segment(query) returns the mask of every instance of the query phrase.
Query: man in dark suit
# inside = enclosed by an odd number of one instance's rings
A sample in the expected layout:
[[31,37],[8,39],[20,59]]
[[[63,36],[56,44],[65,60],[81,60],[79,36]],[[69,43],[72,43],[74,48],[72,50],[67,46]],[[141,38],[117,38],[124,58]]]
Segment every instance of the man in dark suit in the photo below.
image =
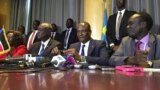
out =
[[128,36],[124,38],[123,39],[118,49],[111,57],[109,61],[110,65],[114,66],[121,65],[131,65],[145,67],[151,67],[160,68],[160,36],[158,35],[154,35],[149,33],[150,30],[153,24],[153,23],[152,19],[150,15],[146,13],[137,13],[133,15],[132,15],[129,20],[128,23],[127,28],[129,36]]
[[72,19],[70,18],[68,18],[66,22],[66,24],[67,30],[63,31],[61,35],[61,41],[63,48],[64,49],[68,49],[70,45],[76,42],[78,42],[77,33],[75,28],[73,28],[74,23]]
[[[90,64],[107,65],[108,65],[109,56],[106,48],[106,43],[102,41],[98,40],[93,40],[91,37],[91,31],[90,24],[87,22],[83,22],[79,24],[77,30],[77,35],[80,42],[79,42],[72,44],[71,45],[69,49],[63,51],[64,54],[70,55],[70,54],[74,56],[75,59],[81,61],[86,62]],[[59,49],[54,48],[54,53],[58,53],[60,54],[58,50]]]
[[54,23],[51,24],[52,26],[51,38],[60,42],[60,38],[61,38],[59,33],[57,31],[57,25]]
[[33,43],[38,42],[36,41],[41,41],[37,38],[38,28],[39,24],[40,26],[40,21],[38,20],[34,20],[33,23],[33,28],[34,30],[33,31],[29,33],[27,37],[28,37],[27,46],[27,50],[29,50]]
[[55,40],[50,38],[51,33],[52,29],[52,28],[51,24],[47,23],[43,23],[39,25],[38,30],[38,34],[37,32],[38,38],[38,39],[42,40],[41,41],[34,43],[31,47],[28,52],[30,54],[42,56],[47,57],[52,57],[52,56],[51,52],[54,47],[60,47],[60,43],[59,42]]
[[125,9],[126,0],[116,0],[116,4],[118,9],[118,12],[117,13],[110,16],[109,17],[108,23],[107,26],[107,30],[106,34],[107,36],[107,40],[109,47],[114,51],[112,52],[116,51],[120,43],[122,38],[126,36],[128,36],[128,34],[126,28],[129,17],[135,13],[134,11],[129,11]]

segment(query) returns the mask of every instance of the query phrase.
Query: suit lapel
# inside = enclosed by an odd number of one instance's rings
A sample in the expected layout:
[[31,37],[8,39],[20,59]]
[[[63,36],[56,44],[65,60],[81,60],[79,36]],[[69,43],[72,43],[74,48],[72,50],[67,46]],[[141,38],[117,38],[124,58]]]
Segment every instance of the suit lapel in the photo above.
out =
[[88,55],[89,57],[92,53],[95,47],[95,44],[93,40],[91,38],[89,45],[88,51]]
[[46,53],[48,53],[46,52],[52,48],[54,47],[50,47],[53,41],[51,38],[45,49],[43,53],[43,54]]
[[133,39],[131,39],[131,44],[130,42],[131,48],[129,52],[131,52],[130,56],[131,55],[134,56],[135,50],[135,40]]
[[156,46],[155,48],[156,44],[156,40],[154,36],[152,35],[150,35],[148,45],[150,49],[149,51],[148,58],[151,60],[155,58],[154,55],[155,57],[155,50]]
[[79,53],[81,47],[81,43],[78,43],[77,47],[76,45],[76,49]]
[[128,13],[127,9],[124,13],[124,14],[121,21],[121,25],[119,26],[122,26],[124,21],[125,21],[126,17],[127,15],[128,17],[127,13],[128,15],[127,11]]
[[[34,47],[35,49],[33,49],[34,51],[32,52],[36,52],[34,53],[38,54],[41,46],[41,42],[38,42],[40,43],[36,43],[38,44]],[[38,50],[34,50],[36,49],[37,49]]]

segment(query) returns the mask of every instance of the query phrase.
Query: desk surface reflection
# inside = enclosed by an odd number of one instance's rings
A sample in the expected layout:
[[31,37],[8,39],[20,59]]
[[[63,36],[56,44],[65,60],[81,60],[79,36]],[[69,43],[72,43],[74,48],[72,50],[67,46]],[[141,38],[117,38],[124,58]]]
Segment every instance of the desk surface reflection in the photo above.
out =
[[124,74],[120,72],[109,71],[91,70],[82,70],[75,69],[66,71],[50,70],[46,70],[34,73],[0,73],[0,90],[160,90],[160,73],[151,73],[136,74],[138,73],[132,74]]

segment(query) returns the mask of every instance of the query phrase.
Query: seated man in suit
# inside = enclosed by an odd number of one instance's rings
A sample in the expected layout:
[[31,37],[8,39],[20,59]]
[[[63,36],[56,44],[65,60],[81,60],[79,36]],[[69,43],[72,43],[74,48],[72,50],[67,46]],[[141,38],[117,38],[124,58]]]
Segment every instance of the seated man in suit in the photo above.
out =
[[38,30],[38,34],[37,32],[38,36],[38,39],[42,40],[40,41],[39,41],[33,44],[29,50],[28,53],[30,54],[42,56],[47,57],[51,57],[52,56],[51,52],[54,47],[59,47],[60,45],[61,44],[57,41],[50,38],[51,33],[52,29],[52,28],[51,24],[47,23],[43,23],[39,25]]
[[[69,55],[69,54],[73,55],[76,60],[84,61],[88,63],[89,64],[107,65],[108,65],[109,56],[106,48],[106,43],[102,41],[98,40],[95,40],[91,38],[91,31],[90,24],[86,22],[83,22],[79,24],[77,30],[77,35],[80,42],[79,42],[72,44],[71,45],[69,49],[63,51],[63,53]],[[53,51],[53,53],[59,53],[58,49],[56,48],[54,48]]]
[[137,13],[132,15],[129,20],[128,23],[127,27],[129,36],[125,37],[122,41],[119,48],[118,49],[111,57],[109,61],[109,64],[113,66],[122,65],[134,65],[144,67],[152,67],[159,68],[160,66],[160,36],[151,34],[149,32],[153,24],[153,22],[151,17],[149,14],[142,12],[144,13]]

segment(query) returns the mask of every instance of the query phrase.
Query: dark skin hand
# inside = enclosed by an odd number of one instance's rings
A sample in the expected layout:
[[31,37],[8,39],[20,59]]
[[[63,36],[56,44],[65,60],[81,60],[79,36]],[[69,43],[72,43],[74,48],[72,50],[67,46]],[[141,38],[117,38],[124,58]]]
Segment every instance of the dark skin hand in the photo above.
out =
[[79,54],[76,50],[75,48],[72,48],[65,50],[63,53],[67,55],[73,55],[73,57],[77,60],[81,60],[81,56]]
[[133,65],[142,67],[149,68],[150,67],[148,63],[147,64],[147,59],[148,51],[138,51],[135,56],[129,57],[124,61],[126,65]]
[[117,50],[119,46],[117,45],[118,46],[114,45],[110,47],[113,49],[111,50],[116,51]]
[[61,54],[68,55],[73,55],[73,56],[76,60],[80,60],[81,58],[81,57],[77,51],[75,51],[77,50],[73,48],[61,51],[62,50],[60,50],[56,47],[52,49],[52,53],[59,55],[63,55]]

